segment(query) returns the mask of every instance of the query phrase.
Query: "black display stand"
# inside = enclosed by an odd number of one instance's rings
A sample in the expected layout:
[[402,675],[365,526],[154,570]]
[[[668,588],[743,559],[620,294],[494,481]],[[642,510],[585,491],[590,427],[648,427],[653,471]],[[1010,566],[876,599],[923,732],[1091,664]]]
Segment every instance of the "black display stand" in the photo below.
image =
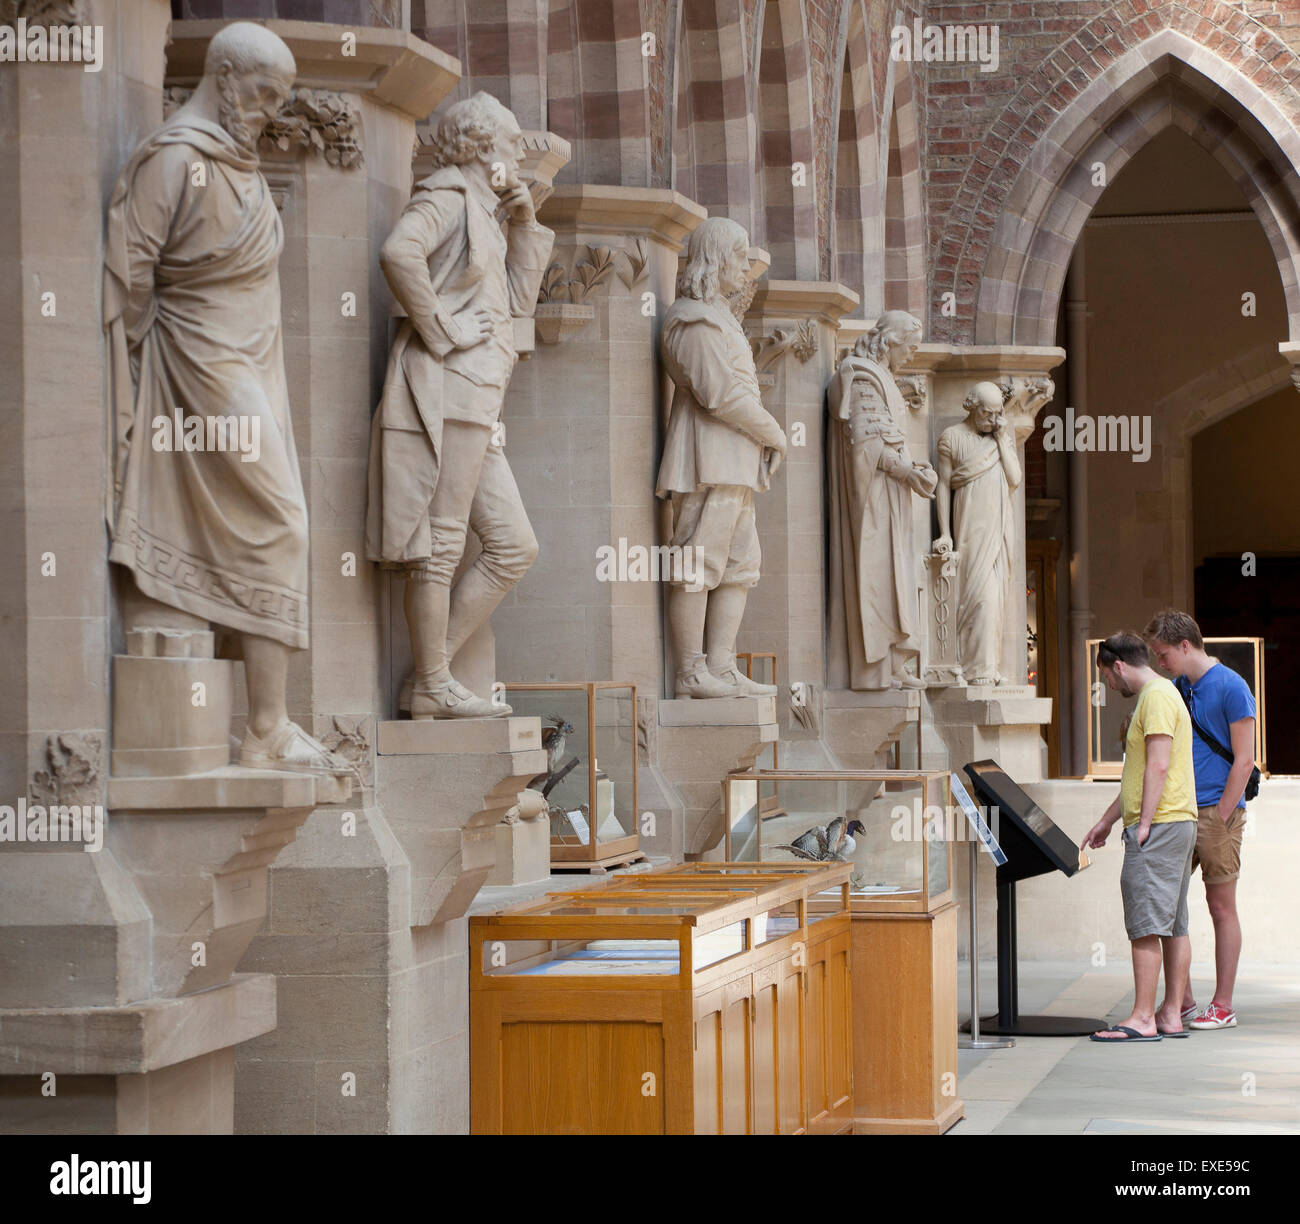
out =
[[1108,1027],[1102,1019],[1059,1016],[1020,1016],[1018,986],[1016,882],[1055,870],[1072,877],[1080,868],[1080,849],[994,761],[986,760],[965,765],[964,769],[971,782],[975,798],[986,808],[996,837],[1008,859],[996,868],[997,916],[998,1014],[980,1020],[980,1031],[996,1035],[1023,1036],[1081,1036]]

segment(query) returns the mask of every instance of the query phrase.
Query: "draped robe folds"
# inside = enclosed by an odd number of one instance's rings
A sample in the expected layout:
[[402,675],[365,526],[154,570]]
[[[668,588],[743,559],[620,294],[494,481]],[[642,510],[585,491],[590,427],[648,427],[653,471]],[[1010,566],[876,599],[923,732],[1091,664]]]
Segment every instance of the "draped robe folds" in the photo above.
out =
[[[863,690],[889,689],[895,665],[894,654],[920,652],[918,589],[913,552],[912,489],[879,466],[883,455],[887,464],[912,465],[898,422],[906,418],[906,406],[889,370],[866,357],[849,357],[842,364],[830,391],[831,411],[827,440],[830,541],[830,593],[828,614],[831,648],[829,673],[831,686]],[[877,412],[856,424],[865,436],[850,442],[852,382],[867,380],[889,413]]]
[[1008,585],[1012,571],[1014,524],[1010,487],[1004,472],[996,439],[963,423],[945,430],[939,440],[939,453],[950,458],[953,496],[954,550],[960,554],[960,582],[956,620],[959,657],[966,678],[991,678],[997,675]]
[[[123,169],[110,200],[105,259],[104,320],[108,339],[113,487],[108,512],[112,542],[109,559],[128,567],[144,595],[233,630],[270,638],[293,648],[307,647],[308,517],[292,430],[283,359],[278,261],[283,242],[282,224],[255,156],[244,152],[220,126],[180,113],[141,144]],[[184,450],[186,423],[200,419],[207,440],[211,417],[254,418],[245,437],[257,437],[260,452],[249,462],[238,449]],[[154,449],[158,417],[171,418],[171,448]]]

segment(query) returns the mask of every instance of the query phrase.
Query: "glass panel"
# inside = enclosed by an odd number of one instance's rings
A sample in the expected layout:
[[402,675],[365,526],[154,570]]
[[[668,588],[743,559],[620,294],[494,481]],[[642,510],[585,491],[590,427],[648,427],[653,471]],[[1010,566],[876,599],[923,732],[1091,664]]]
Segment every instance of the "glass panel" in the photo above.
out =
[[591,805],[589,792],[587,699],[585,689],[536,691],[507,686],[506,699],[515,715],[539,717],[542,726],[543,746],[548,754],[548,771],[532,781],[533,788],[542,791],[549,804],[552,841],[556,844],[589,847],[591,840]]
[[486,941],[482,944],[483,973],[488,976],[565,976],[584,977],[607,976],[671,976],[680,972],[680,949],[676,939],[598,939],[594,940],[504,940]]
[[924,888],[922,844],[926,804],[922,778],[903,774],[885,781],[864,781],[840,778],[833,774],[807,779],[784,779],[781,783],[782,809],[756,821],[751,792],[745,792],[746,780],[732,781],[733,859],[756,842],[762,861],[774,863],[852,862],[851,892],[860,895],[903,895],[920,893]]
[[633,810],[636,742],[636,716],[633,687],[596,689],[594,694],[596,779],[596,836],[599,843],[637,835],[637,813]]
[[965,817],[952,802],[947,778],[929,780],[926,818],[924,834],[928,842],[928,893],[930,897],[940,896],[949,889],[949,839],[963,837],[966,830]]
[[755,946],[778,939],[790,934],[798,932],[800,928],[799,906],[797,901],[793,901],[774,907],[754,918],[754,942]]
[[694,934],[692,964],[697,971],[745,951],[746,928],[749,920],[741,920],[712,932]]

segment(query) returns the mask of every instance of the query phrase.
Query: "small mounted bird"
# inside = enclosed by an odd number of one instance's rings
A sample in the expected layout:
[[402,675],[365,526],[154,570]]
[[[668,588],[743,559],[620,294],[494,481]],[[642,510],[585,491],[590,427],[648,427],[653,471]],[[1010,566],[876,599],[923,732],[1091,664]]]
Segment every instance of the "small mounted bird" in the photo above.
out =
[[800,859],[817,862],[847,861],[857,845],[852,834],[865,832],[865,827],[860,820],[837,817],[826,826],[815,826],[802,834],[791,843],[780,845],[773,848],[789,850]]
[[573,725],[561,716],[548,716],[547,721],[550,725],[542,730],[542,746],[547,753],[548,767],[546,772],[535,777],[528,784],[529,789],[539,790],[547,797],[554,788],[578,763],[578,757],[572,757],[562,768],[559,763],[565,748],[567,735],[573,732]]

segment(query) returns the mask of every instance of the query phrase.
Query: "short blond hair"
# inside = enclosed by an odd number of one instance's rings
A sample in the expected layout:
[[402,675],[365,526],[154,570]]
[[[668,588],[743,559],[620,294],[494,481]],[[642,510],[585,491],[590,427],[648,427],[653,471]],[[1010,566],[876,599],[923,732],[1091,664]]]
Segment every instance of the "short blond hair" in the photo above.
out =
[[1185,640],[1198,649],[1204,649],[1204,641],[1197,622],[1188,614],[1179,610],[1168,608],[1156,613],[1148,623],[1143,631],[1143,637],[1150,641],[1157,641],[1165,645],[1176,646]]

